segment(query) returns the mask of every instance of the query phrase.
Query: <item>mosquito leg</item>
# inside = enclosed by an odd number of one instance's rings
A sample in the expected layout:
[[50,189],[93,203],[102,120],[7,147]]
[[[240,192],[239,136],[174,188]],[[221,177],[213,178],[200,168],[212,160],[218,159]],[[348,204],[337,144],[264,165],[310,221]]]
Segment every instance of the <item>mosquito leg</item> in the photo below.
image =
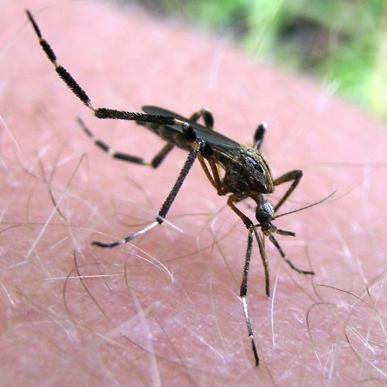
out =
[[91,138],[96,145],[110,156],[115,159],[133,163],[146,166],[150,166],[154,168],[157,168],[165,158],[172,149],[173,149],[174,145],[168,142],[161,150],[152,160],[150,163],[143,160],[142,158],[125,153],[119,152],[114,151],[108,144],[98,139],[96,139],[93,133],[85,124],[81,118],[77,118],[77,121],[87,136]]
[[193,149],[190,151],[186,160],[172,189],[167,197],[164,202],[154,222],[148,225],[142,229],[134,233],[129,235],[123,239],[112,243],[105,243],[97,241],[92,242],[92,244],[100,247],[107,248],[112,248],[129,242],[146,233],[155,227],[163,223],[168,212],[180,189],[194,162],[201,150],[204,145],[203,140],[196,140],[193,145]]
[[205,173],[206,176],[210,182],[212,186],[216,189],[218,194],[220,195],[224,195],[225,194],[222,189],[222,185],[218,170],[216,164],[213,160],[209,159],[207,159],[211,169],[211,172],[209,169],[206,163],[202,154],[199,154],[198,158],[202,168]]
[[239,198],[235,195],[234,194],[230,196],[229,197],[227,201],[228,206],[239,216],[245,225],[247,229],[249,229],[253,227],[253,222],[241,211],[235,206],[235,202],[237,202],[243,199]]
[[240,200],[232,194],[228,199],[227,203],[232,210],[239,216],[245,225],[248,230],[253,229],[254,234],[258,244],[261,258],[264,269],[265,281],[265,291],[267,296],[270,297],[270,279],[269,266],[267,257],[264,243],[264,239],[260,237],[258,233],[251,220],[241,211],[235,206],[235,202]]
[[213,129],[214,125],[214,118],[212,114],[208,109],[204,108],[203,108],[200,110],[195,112],[190,116],[190,120],[196,122],[202,117],[204,121],[205,125],[208,129]]
[[255,237],[257,241],[264,270],[265,282],[265,292],[267,297],[270,297],[271,290],[270,289],[270,276],[268,259],[266,254],[265,243],[265,236],[260,237],[259,233],[257,231],[255,227],[254,230]]
[[308,271],[297,268],[286,256],[279,244],[278,242],[273,235],[268,235],[269,239],[279,252],[281,256],[288,265],[295,271],[300,274],[309,275],[314,275],[316,274],[312,271]]
[[274,211],[277,212],[277,211],[288,198],[290,195],[295,189],[299,183],[303,175],[302,171],[300,170],[294,170],[289,172],[288,172],[274,180],[273,182],[274,186],[275,186],[288,182],[292,182],[290,186],[284,195],[274,207]]
[[252,244],[253,240],[252,235],[254,228],[254,226],[249,228],[247,247],[245,260],[245,264],[243,269],[243,273],[242,280],[240,288],[240,297],[242,302],[243,310],[244,315],[249,337],[251,341],[251,345],[255,361],[256,366],[260,365],[259,364],[259,359],[256,347],[251,321],[249,316],[247,300],[247,293],[248,277],[251,258],[252,248]]
[[150,165],[145,162],[142,158],[124,153],[113,151],[111,147],[106,143],[96,138],[89,128],[85,124],[81,118],[77,118],[77,121],[87,136],[91,138],[95,145],[105,152],[114,159],[118,159],[124,161],[142,165]]
[[258,150],[260,150],[261,147],[263,142],[265,133],[267,129],[267,124],[264,122],[263,122],[259,124],[255,132],[254,137],[254,148]]
[[152,159],[151,161],[151,165],[155,170],[158,166],[159,167],[166,157],[174,147],[175,146],[171,143],[167,143]]
[[213,176],[215,182],[215,186],[217,190],[218,195],[223,195],[224,193],[222,190],[222,185],[221,180],[219,174],[218,168],[216,164],[213,160],[209,159],[209,163]]
[[58,75],[67,86],[94,114],[98,119],[110,119],[131,120],[143,122],[152,122],[164,125],[184,124],[184,122],[171,116],[165,116],[125,111],[106,108],[94,108],[90,98],[86,92],[66,69],[57,62],[57,58],[55,52],[49,44],[43,37],[37,23],[29,10],[26,11],[27,16],[39,40],[40,45],[50,61],[53,65]]
[[213,176],[212,176],[210,171],[207,166],[202,155],[198,155],[198,159],[203,170],[207,178],[210,182],[212,186],[216,189],[218,189],[218,187],[215,181]]
[[181,187],[193,164],[201,150],[204,144],[203,140],[197,140],[196,146],[190,152],[187,158],[183,167],[180,172],[177,180],[176,181],[174,186],[166,199],[163,204],[156,219],[159,224],[162,224],[171,206],[177,195],[177,194]]

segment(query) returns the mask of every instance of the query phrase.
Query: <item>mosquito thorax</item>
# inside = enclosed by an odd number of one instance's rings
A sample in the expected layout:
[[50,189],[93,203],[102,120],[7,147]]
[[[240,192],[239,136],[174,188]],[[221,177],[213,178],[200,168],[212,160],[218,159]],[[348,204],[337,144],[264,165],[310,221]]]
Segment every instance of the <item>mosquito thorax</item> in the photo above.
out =
[[258,150],[247,146],[241,146],[231,159],[225,161],[225,174],[223,182],[228,192],[238,193],[247,196],[255,196],[256,194],[269,193],[273,192],[273,183],[270,170],[265,160]]
[[251,179],[256,180],[256,182],[262,185],[261,191],[259,192],[266,193],[271,193],[273,190],[273,185],[271,173],[269,166],[262,154],[261,155],[260,151],[252,147],[244,146],[242,148],[241,157],[243,160],[245,169],[250,173]]

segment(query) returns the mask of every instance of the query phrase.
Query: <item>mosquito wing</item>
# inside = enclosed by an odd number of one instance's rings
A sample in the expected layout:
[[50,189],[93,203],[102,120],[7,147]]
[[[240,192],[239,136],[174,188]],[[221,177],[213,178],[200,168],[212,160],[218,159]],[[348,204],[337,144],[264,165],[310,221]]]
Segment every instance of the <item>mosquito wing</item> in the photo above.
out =
[[[169,116],[174,117],[180,120],[189,122],[194,130],[198,138],[202,139],[214,150],[221,151],[221,153],[234,150],[240,147],[240,144],[233,140],[199,123],[192,121],[187,118],[166,109],[154,106],[143,106],[142,109],[145,113],[150,114],[165,116]],[[168,125],[169,129],[182,133],[182,128],[178,125]]]

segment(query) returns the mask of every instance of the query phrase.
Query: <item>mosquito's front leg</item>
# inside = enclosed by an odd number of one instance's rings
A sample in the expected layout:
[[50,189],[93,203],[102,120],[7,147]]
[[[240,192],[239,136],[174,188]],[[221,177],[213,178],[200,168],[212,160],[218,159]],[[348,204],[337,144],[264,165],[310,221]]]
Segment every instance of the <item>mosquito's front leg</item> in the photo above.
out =
[[248,309],[247,297],[248,279],[251,258],[252,248],[252,243],[253,241],[252,234],[254,230],[254,226],[249,228],[247,247],[242,279],[240,287],[240,296],[242,304],[243,310],[244,315],[249,337],[250,337],[252,349],[255,360],[256,367],[259,365],[259,359],[254,337],[254,335]]
[[292,182],[290,186],[284,195],[275,206],[274,208],[274,212],[278,212],[277,211],[288,198],[295,189],[299,183],[303,175],[302,171],[300,170],[295,170],[288,172],[274,180],[273,182],[274,186],[278,186],[279,185],[288,182]]
[[270,297],[270,279],[269,266],[265,248],[264,245],[264,238],[260,238],[258,233],[253,223],[241,210],[236,207],[235,203],[242,200],[235,195],[231,195],[228,199],[227,203],[230,208],[238,215],[245,225],[248,230],[254,230],[255,237],[257,241],[259,247],[260,253],[261,258],[264,269],[265,281],[265,291],[267,296]]

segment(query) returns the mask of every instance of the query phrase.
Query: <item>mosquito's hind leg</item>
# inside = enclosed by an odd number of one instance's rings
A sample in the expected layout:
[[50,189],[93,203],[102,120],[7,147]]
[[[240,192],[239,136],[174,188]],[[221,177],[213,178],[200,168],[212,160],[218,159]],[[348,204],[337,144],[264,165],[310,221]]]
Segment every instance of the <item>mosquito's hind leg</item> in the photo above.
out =
[[147,162],[143,159],[137,156],[134,156],[127,153],[119,152],[115,151],[106,143],[96,138],[93,133],[85,124],[81,118],[78,118],[77,120],[79,124],[88,137],[90,137],[97,146],[111,157],[123,161],[133,163],[146,166],[150,166],[156,169],[166,157],[169,153],[174,147],[173,143],[168,143],[152,158],[151,162]]
[[205,126],[209,129],[213,129],[214,125],[214,118],[212,114],[208,109],[204,108],[203,108],[200,110],[195,112],[190,116],[189,120],[192,121],[197,122],[202,117],[205,124]]
[[176,117],[141,113],[105,108],[96,108],[94,107],[90,98],[86,92],[69,72],[66,68],[59,64],[54,50],[43,36],[37,23],[30,11],[26,10],[27,16],[33,28],[35,33],[39,40],[40,46],[54,67],[57,74],[78,99],[83,102],[85,106],[89,108],[98,119],[108,119],[131,120],[143,122],[151,122],[166,125],[183,125],[182,121],[175,118]]

